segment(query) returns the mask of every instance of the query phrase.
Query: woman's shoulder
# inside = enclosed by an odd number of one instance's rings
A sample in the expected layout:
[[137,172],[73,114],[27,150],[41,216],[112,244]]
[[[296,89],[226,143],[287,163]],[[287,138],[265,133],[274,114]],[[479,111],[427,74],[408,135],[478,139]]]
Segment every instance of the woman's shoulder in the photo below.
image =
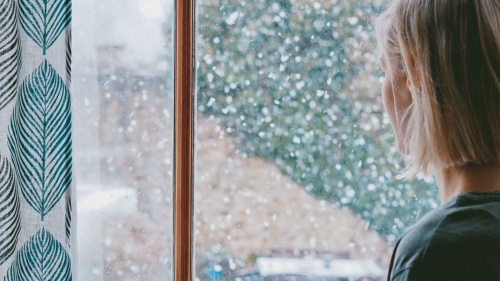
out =
[[433,269],[444,274],[442,269],[452,267],[458,274],[462,271],[467,272],[488,266],[500,273],[500,191],[491,193],[468,193],[460,195],[453,200],[426,215],[401,237],[396,246],[391,263],[391,276],[407,272],[411,269],[432,274]]
[[477,245],[490,238],[495,238],[496,243],[500,245],[500,192],[467,192],[456,197],[446,204],[428,213],[402,236],[399,247],[414,247],[413,244],[423,250],[422,254],[429,250],[429,247],[436,247],[442,245],[455,245],[459,243],[471,242],[466,245]]

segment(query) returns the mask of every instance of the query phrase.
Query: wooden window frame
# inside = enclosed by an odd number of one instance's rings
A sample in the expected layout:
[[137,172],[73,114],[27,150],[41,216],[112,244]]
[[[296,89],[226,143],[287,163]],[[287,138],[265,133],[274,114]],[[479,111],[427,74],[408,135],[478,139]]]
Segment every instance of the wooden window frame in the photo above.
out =
[[195,4],[194,0],[175,0],[174,41],[174,136],[174,208],[173,259],[173,269],[174,281],[191,281],[193,277],[193,205],[194,147],[194,133],[195,115],[194,110],[195,98],[194,65],[195,31]]

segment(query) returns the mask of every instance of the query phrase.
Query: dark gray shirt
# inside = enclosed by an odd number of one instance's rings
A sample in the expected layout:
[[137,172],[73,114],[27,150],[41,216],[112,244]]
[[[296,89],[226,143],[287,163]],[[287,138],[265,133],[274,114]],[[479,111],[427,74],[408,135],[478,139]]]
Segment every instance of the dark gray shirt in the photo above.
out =
[[446,204],[430,212],[406,232],[397,242],[392,257],[387,280],[394,281],[400,281],[404,280],[419,281],[469,280],[473,281],[492,280],[500,280],[500,192],[467,192],[456,197]]

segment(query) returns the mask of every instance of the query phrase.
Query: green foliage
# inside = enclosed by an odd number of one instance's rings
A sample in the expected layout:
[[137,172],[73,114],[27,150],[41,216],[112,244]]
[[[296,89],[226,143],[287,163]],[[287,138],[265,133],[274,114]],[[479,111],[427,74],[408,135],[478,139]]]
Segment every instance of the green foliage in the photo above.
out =
[[370,223],[370,227],[385,236],[395,237],[417,218],[437,204],[435,185],[423,182],[406,183],[395,179],[396,171],[402,168],[401,161],[393,147],[393,134],[384,115],[378,92],[381,77],[376,62],[376,46],[370,21],[382,4],[375,1],[333,1],[314,2],[294,0],[262,1],[247,1],[212,0],[200,3],[198,9],[198,112],[206,116],[214,116],[220,119],[229,133],[237,139],[244,154],[261,156],[277,163],[283,171],[317,197],[342,205],[346,205]]

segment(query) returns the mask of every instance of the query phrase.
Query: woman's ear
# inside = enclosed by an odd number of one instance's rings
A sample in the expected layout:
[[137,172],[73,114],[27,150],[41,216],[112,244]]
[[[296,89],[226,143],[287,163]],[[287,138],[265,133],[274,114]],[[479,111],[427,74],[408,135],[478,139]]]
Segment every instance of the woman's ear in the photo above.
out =
[[413,92],[415,88],[414,84],[413,84],[408,76],[407,77],[407,86],[411,93],[412,92]]
[[407,76],[407,85],[411,92],[415,91],[413,90],[419,88],[420,80],[419,70],[419,66],[412,55],[407,55],[406,59],[405,57]]

